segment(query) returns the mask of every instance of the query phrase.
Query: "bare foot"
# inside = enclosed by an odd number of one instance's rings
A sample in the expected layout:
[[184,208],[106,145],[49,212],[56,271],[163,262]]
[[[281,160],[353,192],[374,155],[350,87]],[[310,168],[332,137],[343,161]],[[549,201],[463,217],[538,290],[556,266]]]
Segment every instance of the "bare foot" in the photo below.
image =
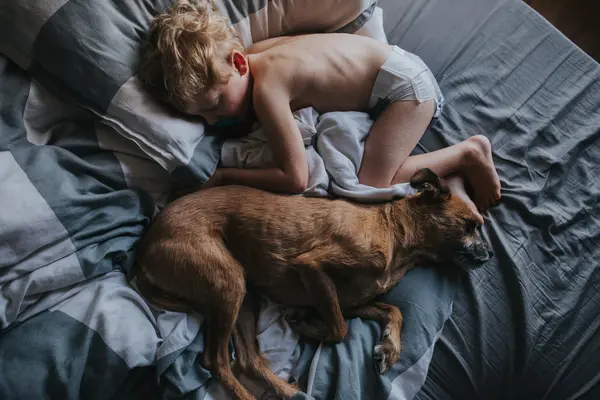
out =
[[484,222],[484,218],[480,213],[477,207],[467,193],[464,180],[462,176],[458,175],[452,175],[443,179],[453,195],[458,197],[464,201],[477,217],[482,225]]
[[490,141],[484,135],[476,135],[463,142],[465,147],[464,156],[464,166],[462,170],[474,191],[474,202],[481,213],[497,203],[501,196],[500,189],[500,181],[493,161]]

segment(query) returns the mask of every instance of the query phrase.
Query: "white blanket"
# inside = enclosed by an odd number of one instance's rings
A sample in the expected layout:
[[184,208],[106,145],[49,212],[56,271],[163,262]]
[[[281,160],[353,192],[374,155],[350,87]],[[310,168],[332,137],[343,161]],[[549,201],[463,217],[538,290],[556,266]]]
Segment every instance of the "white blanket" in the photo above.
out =
[[[378,189],[358,183],[358,174],[364,149],[364,142],[373,123],[368,114],[361,112],[332,112],[319,115],[312,107],[295,111],[294,115],[306,147],[309,172],[309,183],[304,195],[313,196],[326,196],[331,195],[366,202],[385,201],[415,193],[408,183],[401,183],[388,188]],[[249,168],[269,167],[275,165],[263,128],[256,124],[255,129],[248,137],[227,140],[222,148],[221,161],[224,167]]]

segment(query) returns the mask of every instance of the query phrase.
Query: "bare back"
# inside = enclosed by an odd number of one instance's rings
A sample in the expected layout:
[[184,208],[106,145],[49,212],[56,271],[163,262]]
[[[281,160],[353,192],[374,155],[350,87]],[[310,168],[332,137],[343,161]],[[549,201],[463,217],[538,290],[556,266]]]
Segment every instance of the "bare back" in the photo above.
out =
[[303,140],[292,112],[301,108],[312,107],[320,113],[335,111],[366,111],[374,84],[381,67],[392,51],[393,47],[371,38],[348,34],[312,34],[266,40],[258,43],[249,49],[247,59],[252,78],[252,99],[253,110],[266,132],[269,145],[278,167],[257,169],[225,169],[222,181],[278,192],[302,193],[308,184],[308,164]]
[[372,89],[379,70],[392,50],[391,46],[371,38],[349,34],[313,34],[307,35],[278,38],[258,43],[249,49],[249,58],[252,72],[255,79],[255,85],[282,85],[284,90],[288,94],[292,111],[311,106],[321,113],[332,111],[363,111],[367,108]]

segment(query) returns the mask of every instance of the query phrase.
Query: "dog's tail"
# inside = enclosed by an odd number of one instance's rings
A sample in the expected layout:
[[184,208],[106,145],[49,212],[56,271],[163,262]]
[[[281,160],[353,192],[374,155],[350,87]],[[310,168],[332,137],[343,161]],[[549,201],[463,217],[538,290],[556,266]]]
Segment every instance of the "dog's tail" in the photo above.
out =
[[188,313],[194,311],[194,307],[187,301],[183,298],[170,293],[166,292],[151,282],[151,281],[144,271],[143,267],[136,261],[135,267],[136,275],[135,280],[135,284],[139,292],[149,301],[167,310],[173,311],[184,312]]

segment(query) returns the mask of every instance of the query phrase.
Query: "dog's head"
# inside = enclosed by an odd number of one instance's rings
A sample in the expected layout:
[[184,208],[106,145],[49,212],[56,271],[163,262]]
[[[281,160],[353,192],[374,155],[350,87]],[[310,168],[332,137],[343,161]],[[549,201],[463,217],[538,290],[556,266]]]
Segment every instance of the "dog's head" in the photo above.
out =
[[428,254],[430,261],[445,261],[452,260],[459,265],[468,268],[478,266],[489,260],[493,255],[488,244],[483,240],[479,232],[480,224],[476,216],[462,199],[456,196],[452,196],[450,190],[434,172],[428,169],[420,169],[411,179],[410,183],[413,188],[417,189],[417,193],[407,198],[411,219],[416,226],[417,236],[414,238]]

